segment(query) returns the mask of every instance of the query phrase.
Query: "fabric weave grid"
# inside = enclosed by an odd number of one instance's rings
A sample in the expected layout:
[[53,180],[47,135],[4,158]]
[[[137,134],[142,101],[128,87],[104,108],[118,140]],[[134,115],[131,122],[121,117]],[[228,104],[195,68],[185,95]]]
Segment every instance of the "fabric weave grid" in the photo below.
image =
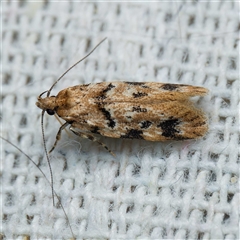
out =
[[[61,140],[51,156],[55,190],[60,197],[76,239],[165,239],[239,239],[239,66],[239,6],[237,2],[212,2],[174,3],[128,2],[124,3],[110,2],[48,2],[23,2],[2,2],[2,53],[1,62],[3,77],[1,93],[1,134],[27,153],[50,178],[43,147],[40,125],[40,110],[34,105],[38,95],[49,88],[54,81],[70,66],[86,54],[104,37],[108,38],[88,59],[69,72],[65,78],[58,83],[52,94],[57,94],[59,90],[79,84],[118,80],[131,81],[149,81],[188,84],[207,87],[210,91],[210,95],[194,101],[209,114],[209,131],[206,137],[197,141],[154,143],[137,140],[130,140],[99,138],[117,155],[115,159],[107,152],[96,144],[85,139],[81,139],[63,132]],[[50,187],[38,169],[18,151],[6,143],[2,141],[2,177],[1,200],[3,225],[1,235],[7,239],[22,239],[28,235],[32,239],[68,239],[73,237],[60,204],[53,208]],[[60,125],[55,119],[45,115],[45,129],[47,148],[51,148]]]

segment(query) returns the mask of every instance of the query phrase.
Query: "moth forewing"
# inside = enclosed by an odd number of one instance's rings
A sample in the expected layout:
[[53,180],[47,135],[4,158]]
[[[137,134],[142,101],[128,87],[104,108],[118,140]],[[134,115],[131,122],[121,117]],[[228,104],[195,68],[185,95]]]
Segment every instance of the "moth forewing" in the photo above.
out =
[[143,139],[149,141],[160,141],[175,140],[196,139],[203,136],[208,129],[207,119],[204,113],[200,110],[196,108],[190,100],[190,97],[197,96],[204,96],[208,91],[206,88],[188,85],[162,83],[148,82],[100,82],[100,83],[81,85],[67,88],[59,92],[56,97],[54,96],[44,98],[38,97],[37,107],[47,111],[50,115],[56,114],[67,122],[60,129],[57,135],[57,139],[54,146],[60,138],[61,131],[68,125],[70,125],[70,130],[77,135],[97,142],[108,150],[105,145],[97,141],[93,134],[99,134],[106,137],[117,138]]

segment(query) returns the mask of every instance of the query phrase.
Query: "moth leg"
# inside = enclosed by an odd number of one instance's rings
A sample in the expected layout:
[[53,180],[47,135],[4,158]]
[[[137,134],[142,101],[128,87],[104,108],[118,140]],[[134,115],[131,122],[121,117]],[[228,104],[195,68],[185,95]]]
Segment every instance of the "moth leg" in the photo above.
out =
[[69,124],[70,123],[66,122],[59,128],[57,135],[56,134],[56,139],[54,144],[50,151],[49,150],[49,154],[54,150],[57,144],[57,143],[61,138],[61,134],[62,130],[64,130]]
[[88,139],[94,142],[96,142],[104,148],[112,155],[115,157],[115,154],[103,143],[97,140],[98,139],[93,136],[89,134],[80,132],[75,130],[73,127],[68,128],[75,134],[80,137]]
[[[57,114],[54,114],[55,117],[62,127],[63,124],[61,120],[60,119]],[[65,130],[69,137],[70,137],[70,135],[69,131],[65,128],[64,130]]]

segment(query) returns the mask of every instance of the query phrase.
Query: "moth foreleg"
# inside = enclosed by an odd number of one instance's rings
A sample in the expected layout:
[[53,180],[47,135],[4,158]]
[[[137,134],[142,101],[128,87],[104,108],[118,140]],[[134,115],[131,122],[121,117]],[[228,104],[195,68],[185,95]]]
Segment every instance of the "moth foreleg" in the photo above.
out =
[[50,151],[48,152],[51,153],[53,151],[57,144],[57,143],[61,138],[61,134],[62,130],[64,130],[69,124],[70,123],[66,122],[59,128],[57,135],[56,134],[56,139],[54,144]]
[[85,133],[77,131],[72,127],[68,128],[75,134],[80,137],[88,139],[94,142],[96,142],[103,147],[111,154],[115,157],[115,154],[103,143],[97,140],[97,138],[96,138],[92,135]]

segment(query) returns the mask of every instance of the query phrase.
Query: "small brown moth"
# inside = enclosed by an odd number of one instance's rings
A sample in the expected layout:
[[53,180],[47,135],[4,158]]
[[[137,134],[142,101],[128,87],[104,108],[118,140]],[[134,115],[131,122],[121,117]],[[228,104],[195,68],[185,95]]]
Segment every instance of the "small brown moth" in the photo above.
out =
[[[193,105],[189,98],[195,96],[202,96],[206,95],[208,91],[206,88],[188,85],[150,82],[103,82],[92,84],[79,85],[67,88],[61,91],[55,96],[50,96],[51,91],[55,85],[66,73],[92,53],[105,39],[104,39],[86,56],[71,67],[55,82],[49,90],[42,93],[38,98],[36,105],[42,109],[42,126],[43,124],[43,115],[45,111],[50,115],[56,115],[65,120],[65,122],[60,128],[56,136],[56,140],[50,152],[53,150],[60,138],[62,130],[70,125],[70,130],[77,135],[97,142],[113,154],[106,145],[98,141],[94,134],[99,134],[103,136],[114,138],[143,139],[149,141],[158,141],[177,140],[196,139],[203,136],[206,132],[208,128],[207,119],[204,113]],[[49,165],[50,164],[45,142],[44,145]],[[42,95],[47,92],[47,96],[43,99]]]
[[[195,139],[201,137],[206,133],[208,126],[206,117],[202,111],[194,107],[193,103],[189,99],[190,97],[207,95],[208,91],[206,88],[188,85],[150,82],[103,82],[92,84],[79,85],[67,88],[61,91],[55,96],[50,96],[51,91],[55,85],[66,73],[92,53],[106,38],[105,38],[86,56],[71,67],[55,82],[49,90],[44,92],[38,97],[37,106],[50,115],[56,115],[66,121],[60,128],[56,137],[56,141],[50,152],[53,150],[60,138],[62,130],[70,124],[70,130],[75,134],[81,137],[96,141],[108,150],[107,146],[97,140],[92,134],[99,134],[103,136],[114,138],[143,139],[149,141],[157,141],[178,140]],[[42,95],[47,92],[47,96],[43,99]]]
[[[66,122],[60,127],[55,145],[60,138],[61,131],[69,125],[72,132],[77,135],[94,141],[98,140],[91,134],[99,134],[103,136],[114,138],[143,139],[149,141],[157,141],[178,140],[195,139],[203,136],[208,129],[206,117],[202,111],[194,107],[189,98],[195,96],[204,96],[208,91],[206,88],[187,85],[147,82],[99,82],[101,83],[80,85],[67,88],[59,92],[57,96],[52,96],[44,98],[38,97],[37,106],[51,115],[56,114]],[[107,148],[104,144],[100,144]]]

